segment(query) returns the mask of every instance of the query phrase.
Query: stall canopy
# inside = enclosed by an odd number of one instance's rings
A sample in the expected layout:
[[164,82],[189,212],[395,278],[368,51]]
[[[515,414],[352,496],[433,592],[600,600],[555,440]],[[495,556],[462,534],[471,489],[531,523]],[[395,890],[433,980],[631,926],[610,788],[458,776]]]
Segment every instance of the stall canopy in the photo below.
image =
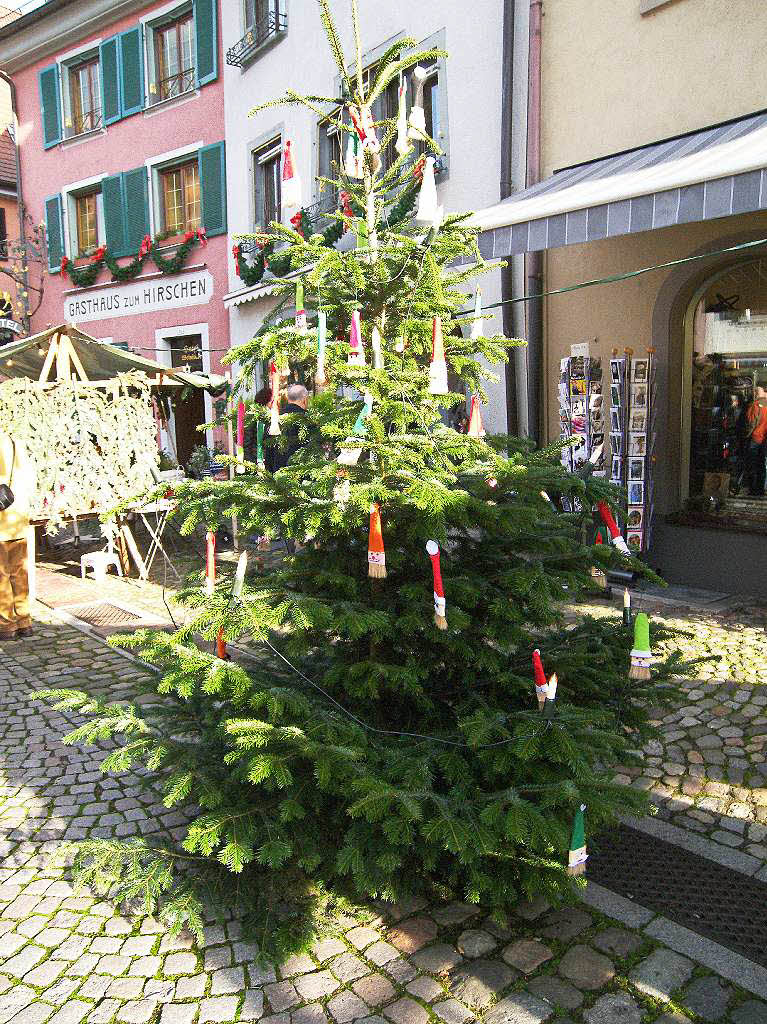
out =
[[34,335],[0,347],[0,377],[25,377],[43,381],[48,379],[48,371],[57,369],[51,362],[55,357],[59,339],[68,339],[67,351],[74,353],[73,362],[78,360],[87,380],[93,382],[104,382],[114,379],[119,373],[144,372],[154,386],[171,385],[185,385],[216,392],[225,388],[227,380],[219,375],[191,372],[165,366],[124,349],[98,341],[71,325],[63,324]]
[[481,229],[480,250],[486,259],[580,243],[686,223],[697,222],[767,209],[767,111],[563,170],[517,194],[474,215],[472,223]]

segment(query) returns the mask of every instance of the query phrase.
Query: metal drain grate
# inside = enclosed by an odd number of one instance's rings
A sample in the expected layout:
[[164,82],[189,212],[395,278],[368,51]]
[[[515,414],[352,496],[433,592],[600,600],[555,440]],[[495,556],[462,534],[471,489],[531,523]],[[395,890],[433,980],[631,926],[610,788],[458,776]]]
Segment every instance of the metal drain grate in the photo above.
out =
[[767,917],[764,912],[767,901],[767,884],[736,872],[705,858],[626,826],[621,826],[609,834],[597,837],[591,845],[587,877],[613,891],[629,898],[702,936],[709,938],[756,963],[767,967]]
[[107,602],[98,602],[100,603],[71,607],[65,609],[79,619],[93,626],[100,627],[131,625],[143,621],[142,615],[120,606]]

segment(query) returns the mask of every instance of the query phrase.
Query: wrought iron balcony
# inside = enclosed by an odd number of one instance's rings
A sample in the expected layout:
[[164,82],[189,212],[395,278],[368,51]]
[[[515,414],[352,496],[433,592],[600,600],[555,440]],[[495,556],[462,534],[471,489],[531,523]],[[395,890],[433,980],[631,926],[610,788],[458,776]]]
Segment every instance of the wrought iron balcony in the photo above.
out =
[[249,28],[244,37],[228,50],[226,56],[227,64],[237,67],[245,67],[258,51],[287,32],[287,14],[277,11],[270,11],[268,15]]

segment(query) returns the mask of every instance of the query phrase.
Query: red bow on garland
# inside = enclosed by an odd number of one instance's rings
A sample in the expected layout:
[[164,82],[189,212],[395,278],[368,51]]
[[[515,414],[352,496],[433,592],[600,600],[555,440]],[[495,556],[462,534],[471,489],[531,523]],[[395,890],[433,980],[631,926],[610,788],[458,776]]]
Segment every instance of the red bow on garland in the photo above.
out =
[[152,245],[152,240],[149,234],[146,234],[142,240],[138,253],[138,257],[143,260],[149,253]]
[[414,178],[419,181],[423,181],[423,176],[426,158],[425,154],[422,154],[416,162],[413,167],[412,173]]
[[69,260],[68,257],[64,256],[63,255],[61,262],[61,267],[64,271],[69,264]]
[[208,241],[205,227],[199,227],[196,231],[196,236],[200,244],[204,247],[206,246]]
[[353,218],[355,215],[350,203],[350,194],[345,190],[341,190],[339,194],[342,205],[342,212],[344,217]]
[[96,263],[101,262],[105,256],[106,250],[106,246],[102,245],[97,248],[94,252],[91,257],[91,262]]
[[239,259],[241,252],[241,247],[239,244],[235,244],[232,248],[232,252],[235,262],[235,266],[236,272],[239,277],[240,271]]

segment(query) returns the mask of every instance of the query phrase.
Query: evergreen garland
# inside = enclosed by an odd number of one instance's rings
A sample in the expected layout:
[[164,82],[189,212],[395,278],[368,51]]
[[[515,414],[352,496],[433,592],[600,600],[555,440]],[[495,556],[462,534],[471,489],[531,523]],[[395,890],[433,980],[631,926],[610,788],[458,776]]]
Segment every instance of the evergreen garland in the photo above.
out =
[[146,235],[138,252],[128,264],[120,265],[106,246],[100,246],[92,255],[88,264],[78,267],[64,255],[61,264],[61,270],[68,275],[74,286],[84,288],[91,287],[95,282],[103,266],[107,267],[111,273],[113,281],[124,282],[135,279],[140,273],[149,258],[163,275],[179,274],[184,268],[192,249],[199,244],[207,244],[204,228],[195,231],[187,231],[170,258],[163,257],[160,246],[164,239],[151,239]]

